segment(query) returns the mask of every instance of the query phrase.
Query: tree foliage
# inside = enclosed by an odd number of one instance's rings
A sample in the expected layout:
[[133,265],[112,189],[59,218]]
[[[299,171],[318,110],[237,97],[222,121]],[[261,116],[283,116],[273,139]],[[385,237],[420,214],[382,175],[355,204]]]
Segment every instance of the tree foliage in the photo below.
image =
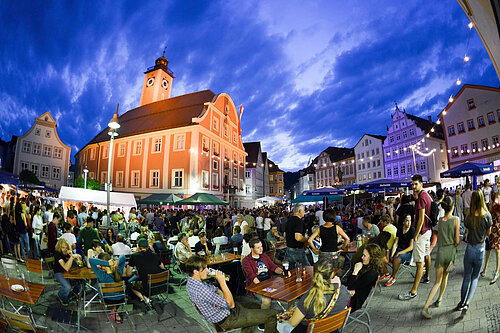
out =
[[37,185],[41,183],[40,182],[36,175],[32,172],[26,169],[24,171],[23,169],[19,175],[19,179],[24,182]]
[[[93,178],[87,177],[87,189],[89,189],[100,190],[101,186],[99,182]],[[84,178],[83,176],[79,176],[75,181],[74,183],[74,187],[84,188]]]

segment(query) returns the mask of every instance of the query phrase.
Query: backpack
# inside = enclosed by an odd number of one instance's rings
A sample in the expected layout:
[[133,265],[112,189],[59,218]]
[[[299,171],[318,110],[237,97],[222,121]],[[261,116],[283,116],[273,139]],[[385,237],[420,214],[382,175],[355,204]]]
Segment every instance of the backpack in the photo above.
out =
[[434,228],[438,223],[439,217],[438,219],[440,210],[439,207],[440,204],[438,202],[432,201],[431,203],[430,216],[428,216],[430,223],[431,228]]

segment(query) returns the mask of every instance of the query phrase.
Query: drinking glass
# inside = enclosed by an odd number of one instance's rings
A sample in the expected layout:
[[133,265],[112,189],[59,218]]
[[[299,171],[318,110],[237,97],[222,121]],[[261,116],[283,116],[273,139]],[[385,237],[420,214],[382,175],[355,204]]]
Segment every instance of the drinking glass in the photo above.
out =
[[296,268],[296,282],[302,282],[302,267],[297,265]]
[[288,277],[289,263],[288,261],[283,261],[282,263],[285,277]]

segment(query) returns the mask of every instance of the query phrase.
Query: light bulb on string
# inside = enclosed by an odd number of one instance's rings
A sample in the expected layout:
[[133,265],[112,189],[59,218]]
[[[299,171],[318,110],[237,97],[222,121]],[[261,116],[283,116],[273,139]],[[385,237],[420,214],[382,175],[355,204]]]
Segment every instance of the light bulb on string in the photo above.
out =
[[452,95],[450,95],[449,100],[450,103],[453,102],[454,99],[453,99]]
[[462,81],[458,78],[457,78],[456,83],[457,87],[459,85],[461,85]]
[[439,124],[441,123],[439,119],[436,121],[436,124],[440,125]]
[[474,25],[471,21],[468,25],[469,29],[471,29],[475,26]]
[[464,61],[467,62],[470,60],[470,57],[466,55],[464,57]]

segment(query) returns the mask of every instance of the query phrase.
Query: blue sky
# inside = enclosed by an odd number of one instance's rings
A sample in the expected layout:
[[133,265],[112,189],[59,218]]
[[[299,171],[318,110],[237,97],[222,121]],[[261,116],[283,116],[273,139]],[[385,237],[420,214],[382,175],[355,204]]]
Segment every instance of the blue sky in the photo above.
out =
[[[31,126],[35,117],[49,110],[58,122],[58,131],[63,142],[71,146],[73,155],[97,134],[108,122],[119,102],[120,114],[139,105],[144,72],[162,52],[165,46],[170,69],[175,73],[172,96],[208,89],[216,93],[227,92],[237,105],[244,104],[242,132],[244,141],[261,141],[270,158],[287,171],[299,170],[328,146],[353,147],[364,133],[384,135],[395,101],[409,113],[435,118],[446,105],[449,97],[460,89],[455,83],[458,76],[462,82],[499,87],[499,81],[491,62],[475,30],[469,31],[469,20],[455,0],[429,1],[294,1],[181,1],[96,1],[92,2],[28,1],[1,1],[0,16],[3,28],[0,32],[0,138],[9,141],[11,136],[24,134]],[[468,54],[472,61],[463,63],[469,37]]]

